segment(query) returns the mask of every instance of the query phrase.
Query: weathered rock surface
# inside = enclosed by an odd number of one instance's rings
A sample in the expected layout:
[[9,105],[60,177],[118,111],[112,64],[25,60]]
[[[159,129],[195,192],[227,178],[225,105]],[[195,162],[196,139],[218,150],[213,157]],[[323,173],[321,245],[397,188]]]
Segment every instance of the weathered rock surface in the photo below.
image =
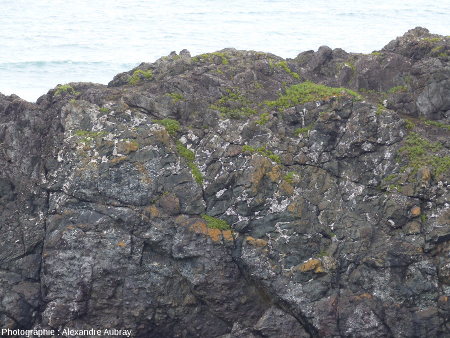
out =
[[[431,34],[423,28],[415,28],[371,55],[351,54],[324,46],[287,61],[270,54],[230,49],[193,57],[186,51],[143,64],[130,72],[117,75],[108,86],[77,82],[52,89],[34,105],[14,96],[0,96],[0,306],[0,328],[128,328],[135,337],[443,337],[450,336],[450,210],[449,206],[450,150],[450,69],[449,62],[450,38]],[[309,81],[335,87],[347,87],[360,93],[339,89],[333,92]]]

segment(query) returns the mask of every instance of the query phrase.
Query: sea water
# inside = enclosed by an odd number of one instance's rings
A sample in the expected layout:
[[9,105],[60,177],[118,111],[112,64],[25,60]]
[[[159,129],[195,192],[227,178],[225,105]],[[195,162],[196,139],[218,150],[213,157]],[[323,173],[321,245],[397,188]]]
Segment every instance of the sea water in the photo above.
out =
[[293,57],[305,50],[315,50],[322,45],[342,48],[347,51],[366,53],[380,49],[391,40],[417,26],[427,27],[432,33],[450,35],[450,1],[419,1],[387,0],[370,1],[336,0],[332,1],[318,0],[188,0],[180,1],[102,0],[0,0],[0,92],[8,95],[14,93],[31,102],[58,84],[79,81],[94,82],[106,84],[119,72],[130,70],[141,62],[152,62],[160,57],[186,48],[194,55],[230,47],[268,52],[284,57]]

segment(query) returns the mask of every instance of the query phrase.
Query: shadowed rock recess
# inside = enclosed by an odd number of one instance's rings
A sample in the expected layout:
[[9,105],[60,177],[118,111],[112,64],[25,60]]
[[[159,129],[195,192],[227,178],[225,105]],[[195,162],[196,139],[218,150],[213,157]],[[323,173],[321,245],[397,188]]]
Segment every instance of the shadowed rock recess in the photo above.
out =
[[103,328],[132,329],[134,337],[450,337],[450,211],[449,204],[450,150],[450,37],[435,35],[416,27],[372,54],[354,54],[324,46],[286,60],[271,54],[230,49],[192,57],[186,49],[116,76],[108,85],[73,83],[56,87],[33,104],[14,96],[0,96],[0,328]]

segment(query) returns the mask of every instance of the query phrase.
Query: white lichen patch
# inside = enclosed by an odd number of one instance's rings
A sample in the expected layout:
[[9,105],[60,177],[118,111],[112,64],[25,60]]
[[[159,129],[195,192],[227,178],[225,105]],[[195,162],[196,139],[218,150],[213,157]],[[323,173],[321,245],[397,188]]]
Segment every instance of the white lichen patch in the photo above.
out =
[[273,198],[271,199],[267,199],[266,203],[270,205],[269,212],[270,213],[277,213],[285,211],[287,207],[291,202],[291,199],[286,199],[279,202],[275,199]]
[[223,189],[217,192],[216,193],[216,198],[220,198],[227,190],[228,189]]

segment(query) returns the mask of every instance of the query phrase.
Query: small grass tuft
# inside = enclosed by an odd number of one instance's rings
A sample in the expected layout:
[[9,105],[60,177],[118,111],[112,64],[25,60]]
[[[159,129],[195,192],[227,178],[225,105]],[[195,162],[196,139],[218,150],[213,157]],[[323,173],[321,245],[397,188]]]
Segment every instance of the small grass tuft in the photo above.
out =
[[378,104],[377,106],[376,115],[380,115],[384,112],[385,108],[382,104]]
[[423,224],[426,223],[427,219],[427,215],[423,213],[420,215],[421,221]]
[[433,126],[449,130],[450,132],[450,125],[441,122],[429,120],[425,120],[424,123],[429,126]]
[[242,151],[252,153],[258,153],[268,158],[274,162],[279,163],[281,163],[281,160],[279,156],[275,154],[271,151],[262,146],[257,148],[255,148],[249,145],[245,145],[243,146],[242,147]]
[[71,85],[65,84],[63,85],[59,85],[57,86],[54,94],[57,95],[62,95],[63,93],[67,93],[73,95],[78,95],[81,93],[76,91],[75,90]]
[[231,230],[231,226],[225,221],[215,217],[209,216],[205,214],[202,214],[201,217],[206,221],[207,225],[208,228],[212,229],[227,230]]
[[147,70],[138,69],[136,70],[135,70],[128,81],[129,84],[134,85],[138,84],[140,82],[145,79],[150,79],[153,77],[153,73],[151,69]]
[[304,135],[308,135],[311,130],[313,129],[314,125],[315,124],[311,124],[305,127],[301,128],[299,128],[295,129],[295,132],[294,132],[296,136]]
[[435,38],[423,38],[423,42],[424,41],[432,43],[435,43],[441,41],[441,38],[437,37],[433,37]]
[[292,184],[294,181],[295,172],[291,172],[293,171],[289,172],[283,177],[284,180],[290,184]]
[[206,62],[204,61],[212,62],[216,58],[220,59],[222,65],[228,65],[229,63],[228,55],[222,52],[214,52],[212,53],[207,53],[195,56],[192,59],[193,62]]
[[273,65],[272,60],[269,60],[269,64],[271,68],[276,67],[283,69],[284,71],[295,79],[298,80],[300,80],[300,76],[299,74],[292,71],[289,67],[286,61],[281,61],[277,62],[274,64]]
[[405,121],[405,125],[406,129],[411,130],[413,130],[415,127],[415,123],[410,120],[406,119],[403,121]]
[[188,149],[181,141],[177,141],[176,144],[176,146],[178,154],[189,162],[193,162],[195,160],[195,156],[194,152]]
[[409,167],[413,169],[413,173],[416,173],[419,168],[426,166],[430,167],[435,176],[439,176],[444,173],[448,173],[450,170],[450,156],[442,156],[436,153],[442,149],[442,145],[439,143],[433,143],[423,138],[418,133],[410,133],[407,137],[404,145],[399,149],[399,153],[406,157],[407,163],[403,170]]
[[330,87],[322,85],[307,81],[289,87],[285,90],[285,94],[281,95],[277,100],[271,101],[266,101],[265,104],[273,108],[283,109],[308,102],[326,100],[332,97],[350,97],[356,99],[361,99],[360,95],[353,91],[345,88],[340,88]]
[[265,125],[269,120],[269,113],[262,113],[259,118],[256,122],[257,124],[261,125]]
[[185,100],[184,96],[181,93],[173,92],[172,93],[168,93],[164,95],[171,97],[174,102],[177,103],[177,102]]
[[171,135],[173,136],[174,135],[180,130],[180,124],[177,120],[171,119],[162,119],[160,120],[154,120],[153,122],[161,125],[165,127],[166,131]]
[[219,111],[223,117],[227,118],[236,119],[240,119],[258,113],[252,106],[252,102],[239,92],[237,88],[228,88],[224,91],[227,92],[218,100],[214,104],[210,105],[210,108]]
[[394,94],[402,92],[406,92],[408,88],[409,87],[402,85],[398,85],[400,86],[396,86],[389,89],[388,92],[390,94]]
[[203,181],[203,177],[201,172],[197,166],[194,162],[195,158],[195,156],[194,152],[190,150],[179,141],[177,141],[176,144],[177,151],[180,156],[184,158],[187,162],[188,167],[191,169],[191,173],[193,176],[196,182],[200,185],[202,185]]

